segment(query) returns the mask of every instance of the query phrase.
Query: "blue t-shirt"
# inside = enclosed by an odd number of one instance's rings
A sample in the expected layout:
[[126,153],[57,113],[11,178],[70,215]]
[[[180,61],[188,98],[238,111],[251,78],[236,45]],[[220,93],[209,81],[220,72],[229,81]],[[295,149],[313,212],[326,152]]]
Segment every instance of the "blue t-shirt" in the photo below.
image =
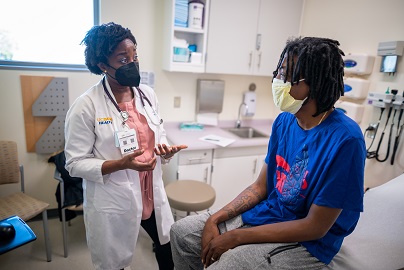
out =
[[253,208],[242,214],[243,223],[253,225],[261,225],[299,219],[306,217],[312,204],[343,210],[327,234],[321,239],[301,243],[314,256],[324,263],[328,264],[340,249],[343,239],[353,231],[363,210],[364,180],[364,170],[366,155],[366,148],[362,132],[356,123],[339,110],[334,110],[323,123],[309,130],[304,130],[300,128],[294,115],[287,113],[280,114],[274,122],[265,161],[268,165],[267,178],[268,197]]

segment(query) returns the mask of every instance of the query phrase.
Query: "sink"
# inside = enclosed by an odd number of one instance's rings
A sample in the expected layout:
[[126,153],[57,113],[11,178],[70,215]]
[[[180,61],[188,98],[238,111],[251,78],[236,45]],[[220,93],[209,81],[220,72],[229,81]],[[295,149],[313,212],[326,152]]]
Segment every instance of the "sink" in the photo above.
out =
[[223,129],[239,137],[244,138],[268,138],[269,136],[258,131],[253,128],[249,127],[242,127],[238,128],[225,128]]

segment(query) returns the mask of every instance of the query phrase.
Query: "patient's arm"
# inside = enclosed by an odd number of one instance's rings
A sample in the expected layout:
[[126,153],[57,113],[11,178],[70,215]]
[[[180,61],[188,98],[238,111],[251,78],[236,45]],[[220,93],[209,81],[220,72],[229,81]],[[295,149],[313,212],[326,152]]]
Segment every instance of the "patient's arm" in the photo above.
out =
[[206,252],[209,250],[208,246],[211,241],[219,236],[218,224],[225,221],[230,219],[252,208],[266,197],[267,193],[266,183],[266,179],[267,165],[265,164],[261,170],[260,175],[254,183],[248,187],[241,193],[231,202],[225,206],[217,212],[210,216],[206,222],[202,235],[201,244],[202,252],[201,256],[202,260],[206,268],[210,263],[211,255],[207,257],[208,253]]
[[335,222],[342,210],[343,209],[331,208],[312,204],[306,217],[298,220],[288,221],[233,230],[220,235],[217,226],[220,223],[240,214],[253,207],[267,196],[266,183],[266,166],[265,164],[256,182],[243,191],[239,196],[208,219],[205,225],[202,237],[202,259],[208,266],[212,256],[219,257],[225,252],[230,249],[243,244],[260,243],[293,242],[297,242],[308,241],[318,239],[324,236]]
[[209,218],[213,223],[218,224],[234,217],[250,209],[266,198],[267,194],[266,178],[267,170],[267,164],[264,164],[257,179],[254,183],[249,186],[242,192],[232,201],[225,206]]

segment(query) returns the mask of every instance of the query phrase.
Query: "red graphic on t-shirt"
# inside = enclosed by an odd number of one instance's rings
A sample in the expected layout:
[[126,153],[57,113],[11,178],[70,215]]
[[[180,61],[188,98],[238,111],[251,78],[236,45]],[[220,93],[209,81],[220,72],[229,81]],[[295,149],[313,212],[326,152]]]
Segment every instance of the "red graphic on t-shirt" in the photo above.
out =
[[308,172],[306,169],[307,168],[308,158],[305,154],[303,158],[297,158],[296,162],[292,168],[282,156],[276,155],[277,168],[276,173],[277,180],[276,187],[280,193],[284,196],[284,200],[291,202],[295,200],[296,196],[304,197],[300,192],[301,190],[305,190],[308,186],[306,179]]

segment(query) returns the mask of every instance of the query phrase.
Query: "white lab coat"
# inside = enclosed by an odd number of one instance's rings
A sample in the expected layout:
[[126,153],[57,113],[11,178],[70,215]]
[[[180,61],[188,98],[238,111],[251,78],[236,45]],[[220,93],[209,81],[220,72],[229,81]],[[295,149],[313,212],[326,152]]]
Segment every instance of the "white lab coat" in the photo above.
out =
[[[104,161],[122,159],[120,149],[115,146],[114,133],[123,130],[122,119],[116,108],[105,93],[101,81],[77,99],[67,113],[65,127],[65,140],[66,168],[72,177],[83,177],[84,207],[84,216],[88,246],[89,246],[94,266],[98,269],[121,269],[131,264],[139,231],[142,213],[142,205],[141,190],[138,172],[133,170],[122,170],[103,176],[101,172],[101,167]],[[153,175],[154,208],[160,244],[167,244],[170,240],[169,231],[174,222],[163,184],[161,165],[162,160],[158,156]],[[157,126],[150,121],[141,103],[139,93],[135,90],[135,104],[138,111],[146,117],[150,128],[154,131],[156,143],[164,143],[168,145],[163,125]],[[154,91],[146,85],[140,85],[141,89],[149,99],[158,114],[158,102]],[[112,97],[114,97],[106,79],[106,86]]]

